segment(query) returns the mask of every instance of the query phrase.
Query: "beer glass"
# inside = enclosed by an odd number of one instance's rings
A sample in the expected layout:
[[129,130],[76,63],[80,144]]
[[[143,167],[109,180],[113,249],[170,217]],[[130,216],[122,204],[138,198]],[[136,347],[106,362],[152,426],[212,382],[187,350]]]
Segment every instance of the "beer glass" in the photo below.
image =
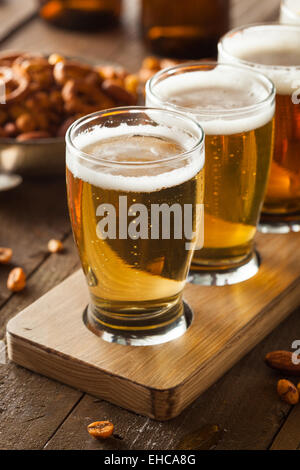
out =
[[300,0],[282,0],[281,4],[280,15],[280,22],[284,24],[291,24],[300,25]]
[[90,294],[90,302],[86,312],[86,322],[89,328],[105,340],[121,344],[140,345],[151,345],[165,342],[176,338],[185,332],[187,325],[182,296],[195,246],[199,243],[197,234],[203,200],[204,137],[202,129],[197,122],[178,113],[140,107],[132,107],[102,111],[79,119],[69,129],[66,136],[67,152],[66,156],[68,203],[73,232]]
[[230,0],[146,0],[142,0],[141,11],[142,26],[145,39],[149,47],[157,54],[170,57],[171,56],[175,57],[192,59],[204,57],[215,57],[217,54],[217,44],[219,39],[229,28]]
[[253,246],[253,241],[265,192],[271,159],[273,135],[273,120],[275,105],[275,91],[272,82],[265,76],[251,69],[232,65],[212,63],[182,64],[159,72],[146,84],[146,100],[148,105],[161,106],[171,110],[176,110],[193,117],[201,124],[205,133],[206,162],[205,169],[204,226],[204,248],[200,251],[196,251],[193,260],[193,282],[205,285],[217,285],[234,284],[250,278],[256,274],[259,268],[259,260]]
[[223,37],[219,45],[219,59],[245,65],[268,76],[275,84],[277,93],[276,97],[275,146],[272,167],[262,217],[260,228],[262,232],[283,233],[300,230],[300,104],[300,27],[291,25],[266,24],[264,25],[250,25],[232,31]]

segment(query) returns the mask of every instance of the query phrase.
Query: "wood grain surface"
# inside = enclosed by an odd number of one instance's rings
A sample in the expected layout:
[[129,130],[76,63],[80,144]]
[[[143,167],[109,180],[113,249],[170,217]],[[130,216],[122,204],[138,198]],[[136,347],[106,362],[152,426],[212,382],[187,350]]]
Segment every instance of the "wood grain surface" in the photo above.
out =
[[[216,449],[266,449],[284,442],[295,449],[299,447],[300,433],[296,425],[298,408],[291,409],[288,405],[278,400],[275,389],[278,375],[266,368],[262,357],[272,349],[290,349],[300,330],[299,309],[279,327],[177,418],[165,423],[158,423],[62,385],[4,361],[1,352],[0,375],[0,449],[13,448],[52,449],[173,449],[184,435],[199,428],[208,423],[219,424],[225,431]],[[0,193],[0,245],[10,245],[14,250],[13,263],[24,266],[28,275],[28,285],[25,292],[11,295],[5,288],[7,268],[0,268],[0,322],[3,339],[6,321],[72,273],[79,266],[70,231],[65,202],[65,188],[63,179],[37,181],[29,179],[18,190],[8,193]],[[113,32],[90,34],[63,32],[47,25],[34,16],[30,21],[21,15],[23,6],[28,0],[15,0],[14,5],[7,0],[7,4],[14,7],[13,15],[18,18],[15,31],[7,31],[6,21],[0,21],[0,48],[52,51],[56,50],[77,55],[87,55],[93,58],[106,58],[125,64],[132,72],[137,69],[146,51],[139,39],[134,21],[136,0],[125,0],[129,8],[122,28]],[[255,21],[275,20],[278,15],[279,0],[234,0],[233,17],[235,26]],[[113,420],[122,439],[116,439],[103,443],[92,440],[86,432],[86,426],[89,422],[107,418]],[[63,255],[48,255],[46,251],[47,240],[53,236],[64,239],[67,249]],[[41,216],[41,203],[39,199],[43,200],[52,215],[52,222],[48,224]],[[14,424],[16,419],[23,421],[31,419],[25,433],[20,426],[17,433]],[[1,5],[0,19],[4,18]]]
[[8,356],[16,363],[47,376],[56,379],[123,407],[158,420],[167,420],[176,416],[220,377],[247,352],[262,339],[300,304],[300,269],[299,234],[279,236],[257,234],[257,243],[262,260],[262,264],[258,275],[243,283],[233,286],[207,288],[188,284],[184,292],[184,297],[194,312],[194,319],[186,334],[174,341],[153,347],[133,347],[111,344],[101,340],[87,329],[83,323],[82,316],[88,301],[87,285],[81,270],[73,275],[10,321],[7,326]]
[[4,41],[6,39],[10,37],[32,20],[36,15],[36,0],[27,0],[23,1],[17,0],[1,0],[0,7],[0,19],[1,23],[0,28],[0,41]]

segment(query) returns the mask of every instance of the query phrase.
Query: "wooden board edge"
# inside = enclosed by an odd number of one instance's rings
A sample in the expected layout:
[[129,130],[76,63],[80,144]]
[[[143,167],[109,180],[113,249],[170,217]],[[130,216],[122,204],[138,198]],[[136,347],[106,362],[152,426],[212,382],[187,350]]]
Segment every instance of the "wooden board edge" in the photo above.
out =
[[[174,400],[177,401],[177,391],[172,389],[168,390],[157,390],[146,387],[124,378],[114,375],[78,360],[57,352],[48,348],[41,347],[9,331],[6,332],[8,358],[15,363],[32,371],[63,383],[101,399],[106,400],[116,405],[142,415],[161,421],[165,421],[175,417],[182,411],[182,409],[176,410],[176,414],[170,414],[169,410],[173,409],[172,404]],[[75,370],[72,371],[72,366],[75,362]],[[94,391],[96,387],[99,391]]]
[[[241,359],[269,334],[292,313],[293,313],[300,304],[300,297],[299,280],[298,278],[290,285],[289,289],[284,292],[276,298],[266,307],[260,313],[254,320],[250,322],[236,335],[226,344],[222,351],[205,362],[199,370],[180,385],[179,388],[183,390],[179,397],[183,397],[183,401],[180,405],[180,409],[184,409],[227,372]],[[252,329],[254,324],[260,333],[253,339],[249,334],[249,341],[245,344],[245,338],[248,330]],[[289,306],[284,309],[288,294]],[[273,316],[273,322],[269,325],[270,316]],[[187,387],[192,391],[189,395],[186,392]],[[224,369],[224,357],[228,365]],[[222,362],[222,370],[220,374],[218,371]],[[214,374],[210,374],[210,369],[214,369]],[[268,315],[268,321],[266,321],[266,315]]]
[[[145,386],[128,379],[111,374],[92,365],[37,344],[14,333],[14,328],[18,315],[9,322],[7,328],[8,355],[10,359],[20,365],[43,375],[47,376],[95,396],[137,413],[162,421],[168,420],[177,416],[203,392],[223,375],[240,359],[254,347],[293,311],[297,308],[300,302],[299,277],[287,289],[269,303],[257,316],[235,335],[231,339],[218,353],[203,364],[191,377],[169,389],[156,389]],[[252,329],[255,324],[255,330],[260,332],[254,337],[246,332]],[[69,281],[70,277],[78,275],[78,271],[63,282]],[[73,362],[75,370],[70,374]],[[95,390],[95,382],[97,385],[99,391]],[[92,375],[92,383],[88,382]],[[82,377],[84,377],[84,385],[82,385]],[[53,367],[54,362],[58,367]],[[23,314],[26,310],[19,314]]]

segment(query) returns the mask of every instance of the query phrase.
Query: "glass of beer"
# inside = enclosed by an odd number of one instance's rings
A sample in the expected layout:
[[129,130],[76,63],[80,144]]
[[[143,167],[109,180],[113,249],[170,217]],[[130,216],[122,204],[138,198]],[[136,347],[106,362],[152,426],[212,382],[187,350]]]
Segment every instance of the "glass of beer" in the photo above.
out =
[[300,0],[282,0],[281,5],[280,15],[280,19],[281,23],[286,24],[291,24],[300,25]]
[[200,251],[195,251],[192,268],[194,272],[192,278],[194,283],[205,285],[219,285],[234,284],[248,279],[255,275],[259,268],[259,259],[254,249],[253,241],[265,193],[271,160],[273,136],[273,119],[275,107],[275,91],[272,82],[265,76],[251,69],[232,65],[212,63],[185,64],[163,70],[154,76],[146,85],[146,100],[148,105],[161,106],[171,110],[176,110],[193,117],[201,124],[205,133],[206,164],[205,169],[204,226],[204,248]]
[[266,75],[275,83],[276,91],[275,145],[272,167],[262,217],[260,228],[262,232],[283,233],[300,230],[300,99],[300,27],[291,25],[271,24],[251,25],[232,31],[223,37],[219,45],[219,61],[229,61],[247,66]]
[[178,337],[186,331],[188,323],[182,296],[194,250],[199,241],[198,235],[203,197],[204,133],[197,122],[178,113],[140,107],[132,107],[102,111],[79,119],[69,129],[66,136],[67,151],[66,162],[68,201],[70,216],[75,240],[90,293],[90,302],[85,313],[85,322],[93,332],[110,342],[132,345],[151,345],[166,342]]
[[141,11],[141,16],[143,32],[146,42],[154,53],[169,57],[173,57],[189,59],[199,59],[203,57],[216,57],[217,53],[217,44],[219,39],[229,28],[230,4],[230,0],[146,0],[142,0]]

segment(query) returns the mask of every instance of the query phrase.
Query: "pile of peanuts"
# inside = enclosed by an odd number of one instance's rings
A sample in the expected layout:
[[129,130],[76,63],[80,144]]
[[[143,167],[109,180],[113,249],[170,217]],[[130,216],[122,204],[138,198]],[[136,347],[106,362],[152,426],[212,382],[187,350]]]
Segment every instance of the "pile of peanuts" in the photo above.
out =
[[19,141],[25,141],[53,137],[63,137],[69,125],[81,116],[100,110],[118,106],[134,105],[137,101],[138,77],[127,73],[125,69],[117,66],[94,66],[75,61],[69,60],[57,54],[52,54],[48,57],[22,53],[0,54],[0,81],[5,84],[6,103],[0,105],[0,138],[15,138]]
[[0,53],[0,81],[5,84],[5,104],[0,105],[0,138],[15,138],[19,141],[24,141],[54,137],[64,137],[67,129],[75,120],[87,114],[104,109],[122,106],[128,106],[136,104],[138,100],[138,90],[142,91],[147,80],[160,70],[177,64],[179,62],[169,59],[159,59],[151,56],[144,58],[139,74],[129,74],[123,67],[108,65],[93,66],[82,62],[70,60],[58,54],[54,53],[47,57],[41,55],[17,53]]
[[[24,53],[1,53],[0,58],[0,81],[5,84],[5,104],[0,105],[0,138],[14,138],[18,141],[27,141],[52,137],[63,137],[67,129],[76,119],[87,114],[103,109],[119,106],[133,105],[137,103],[139,90],[142,91],[147,80],[160,70],[179,63],[170,59],[159,59],[149,56],[144,59],[140,70],[137,75],[128,73],[123,67],[108,65],[94,66],[79,62],[69,60],[58,54],[54,53],[47,57]],[[26,285],[26,275],[22,267],[15,267],[9,274],[7,281],[7,288],[14,292],[22,291]],[[10,248],[0,247],[0,264],[10,264],[13,253]],[[63,251],[63,244],[58,240],[50,240],[48,244],[48,252],[55,253]]]

